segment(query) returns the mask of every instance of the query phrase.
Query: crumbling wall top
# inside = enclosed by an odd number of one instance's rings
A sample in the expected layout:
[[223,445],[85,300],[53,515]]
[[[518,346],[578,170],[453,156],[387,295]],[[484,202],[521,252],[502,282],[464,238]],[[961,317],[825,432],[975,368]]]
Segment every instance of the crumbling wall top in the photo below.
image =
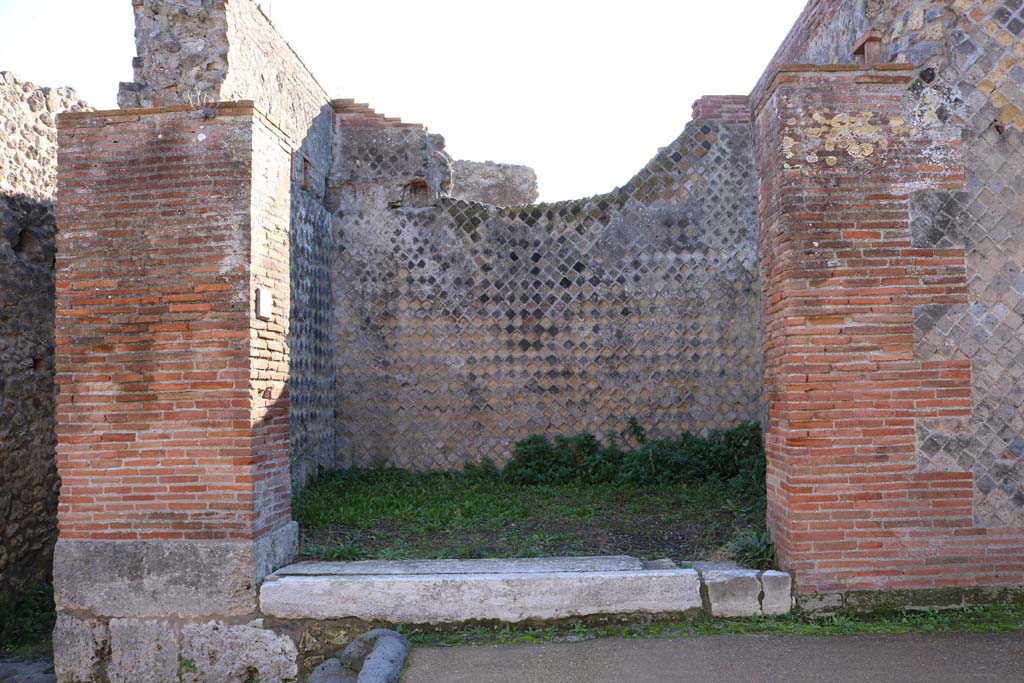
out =
[[0,194],[17,194],[41,200],[51,200],[56,190],[57,149],[56,128],[57,114],[67,111],[90,111],[89,105],[77,98],[75,91],[69,88],[38,87],[30,82],[20,80],[9,72],[0,72]]
[[482,162],[459,160],[453,164],[453,187],[452,194],[455,198],[503,207],[527,205],[534,204],[539,197],[537,176],[534,170],[528,166],[491,162]]
[[136,22],[137,57],[133,61],[135,82],[121,84],[117,104],[125,109],[187,104],[204,106],[223,101],[253,100],[256,106],[302,146],[304,154],[323,170],[327,167],[330,151],[330,97],[254,0],[133,0]]

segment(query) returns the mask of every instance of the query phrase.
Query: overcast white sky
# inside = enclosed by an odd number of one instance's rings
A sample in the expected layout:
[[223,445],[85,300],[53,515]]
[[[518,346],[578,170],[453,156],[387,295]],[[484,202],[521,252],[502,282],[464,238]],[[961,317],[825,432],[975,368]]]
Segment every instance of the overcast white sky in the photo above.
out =
[[[501,3],[484,0],[390,0],[354,2],[347,0],[261,0],[276,24],[332,96],[368,102],[379,112],[427,125],[432,132],[444,134],[453,157],[527,164],[537,169],[543,200],[569,199],[604,192],[624,183],[662,147],[673,141],[689,119],[693,101],[704,94],[748,94],[801,10],[806,0],[617,0],[518,0]],[[117,82],[132,79],[133,18],[130,0],[0,0],[0,68],[41,85],[70,85],[96,108],[116,108]]]

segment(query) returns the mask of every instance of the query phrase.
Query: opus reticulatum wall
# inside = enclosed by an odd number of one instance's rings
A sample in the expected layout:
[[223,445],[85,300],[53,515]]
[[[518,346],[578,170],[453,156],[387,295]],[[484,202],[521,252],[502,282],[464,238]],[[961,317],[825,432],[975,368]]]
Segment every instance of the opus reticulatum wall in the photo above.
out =
[[655,437],[730,427],[759,417],[761,374],[756,256],[756,203],[748,104],[743,97],[744,113],[732,121],[720,113],[694,122],[621,189],[585,200],[504,208],[444,196],[450,175],[442,140],[418,127],[386,122],[339,104],[335,159],[329,181],[336,242],[334,341],[338,396],[337,425],[339,452],[347,463],[450,468],[485,458],[505,461],[516,441],[535,433],[620,432],[633,416]]

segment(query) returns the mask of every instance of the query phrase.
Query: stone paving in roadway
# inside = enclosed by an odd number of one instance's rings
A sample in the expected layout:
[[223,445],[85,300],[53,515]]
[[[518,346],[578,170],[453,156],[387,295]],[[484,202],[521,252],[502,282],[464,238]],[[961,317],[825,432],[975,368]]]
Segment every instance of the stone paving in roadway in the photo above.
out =
[[635,683],[732,682],[839,683],[879,682],[964,683],[979,682],[1024,683],[1024,632],[1009,634],[895,634],[839,637],[795,636],[721,636],[679,639],[601,639],[582,642],[495,646],[413,647],[401,683]]
[[55,683],[56,679],[51,662],[47,661],[28,662],[0,661],[0,683]]

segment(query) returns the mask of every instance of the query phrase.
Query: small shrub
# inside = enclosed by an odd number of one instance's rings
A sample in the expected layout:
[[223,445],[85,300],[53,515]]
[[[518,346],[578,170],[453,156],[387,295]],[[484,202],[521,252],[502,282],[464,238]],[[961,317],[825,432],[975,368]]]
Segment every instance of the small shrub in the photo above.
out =
[[752,531],[741,535],[734,539],[730,546],[735,561],[742,567],[751,569],[766,570],[775,568],[775,550],[774,545],[771,541],[769,532]]
[[198,673],[198,669],[194,660],[190,658],[184,658],[179,655],[178,662],[179,660],[179,677],[180,677],[188,673]]
[[0,653],[33,654],[48,647],[55,621],[55,610],[52,586],[42,585],[26,591],[19,597],[9,602],[0,603]]
[[580,479],[581,483],[601,484],[614,482],[622,468],[624,453],[619,447],[616,441],[611,440],[609,444],[585,455],[580,464]]
[[557,436],[552,444],[545,436],[534,436],[516,443],[513,457],[504,469],[503,474],[508,481],[517,484],[533,485],[542,484],[554,485],[576,483],[584,480],[585,463],[590,463],[590,468],[596,464],[594,460],[602,449],[600,443],[592,434],[582,434],[570,437]]
[[501,473],[508,482],[525,485],[550,484],[618,484],[647,485],[676,483],[690,485],[711,481],[729,482],[733,489],[761,496],[765,487],[765,463],[759,425],[748,423],[728,431],[716,431],[703,438],[686,433],[677,439],[648,440],[641,427],[633,420],[624,433],[641,443],[637,449],[626,451],[620,447],[616,438],[610,437],[605,447],[591,434],[582,434],[571,437],[556,437],[553,442],[542,436],[534,436],[516,443],[514,455]]
[[545,436],[532,436],[515,444],[514,455],[503,470],[504,477],[510,482],[522,484],[540,484],[554,475],[556,465],[551,444]]
[[484,458],[478,463],[469,463],[465,465],[463,473],[468,480],[478,482],[491,482],[500,478],[501,472],[492,458]]

